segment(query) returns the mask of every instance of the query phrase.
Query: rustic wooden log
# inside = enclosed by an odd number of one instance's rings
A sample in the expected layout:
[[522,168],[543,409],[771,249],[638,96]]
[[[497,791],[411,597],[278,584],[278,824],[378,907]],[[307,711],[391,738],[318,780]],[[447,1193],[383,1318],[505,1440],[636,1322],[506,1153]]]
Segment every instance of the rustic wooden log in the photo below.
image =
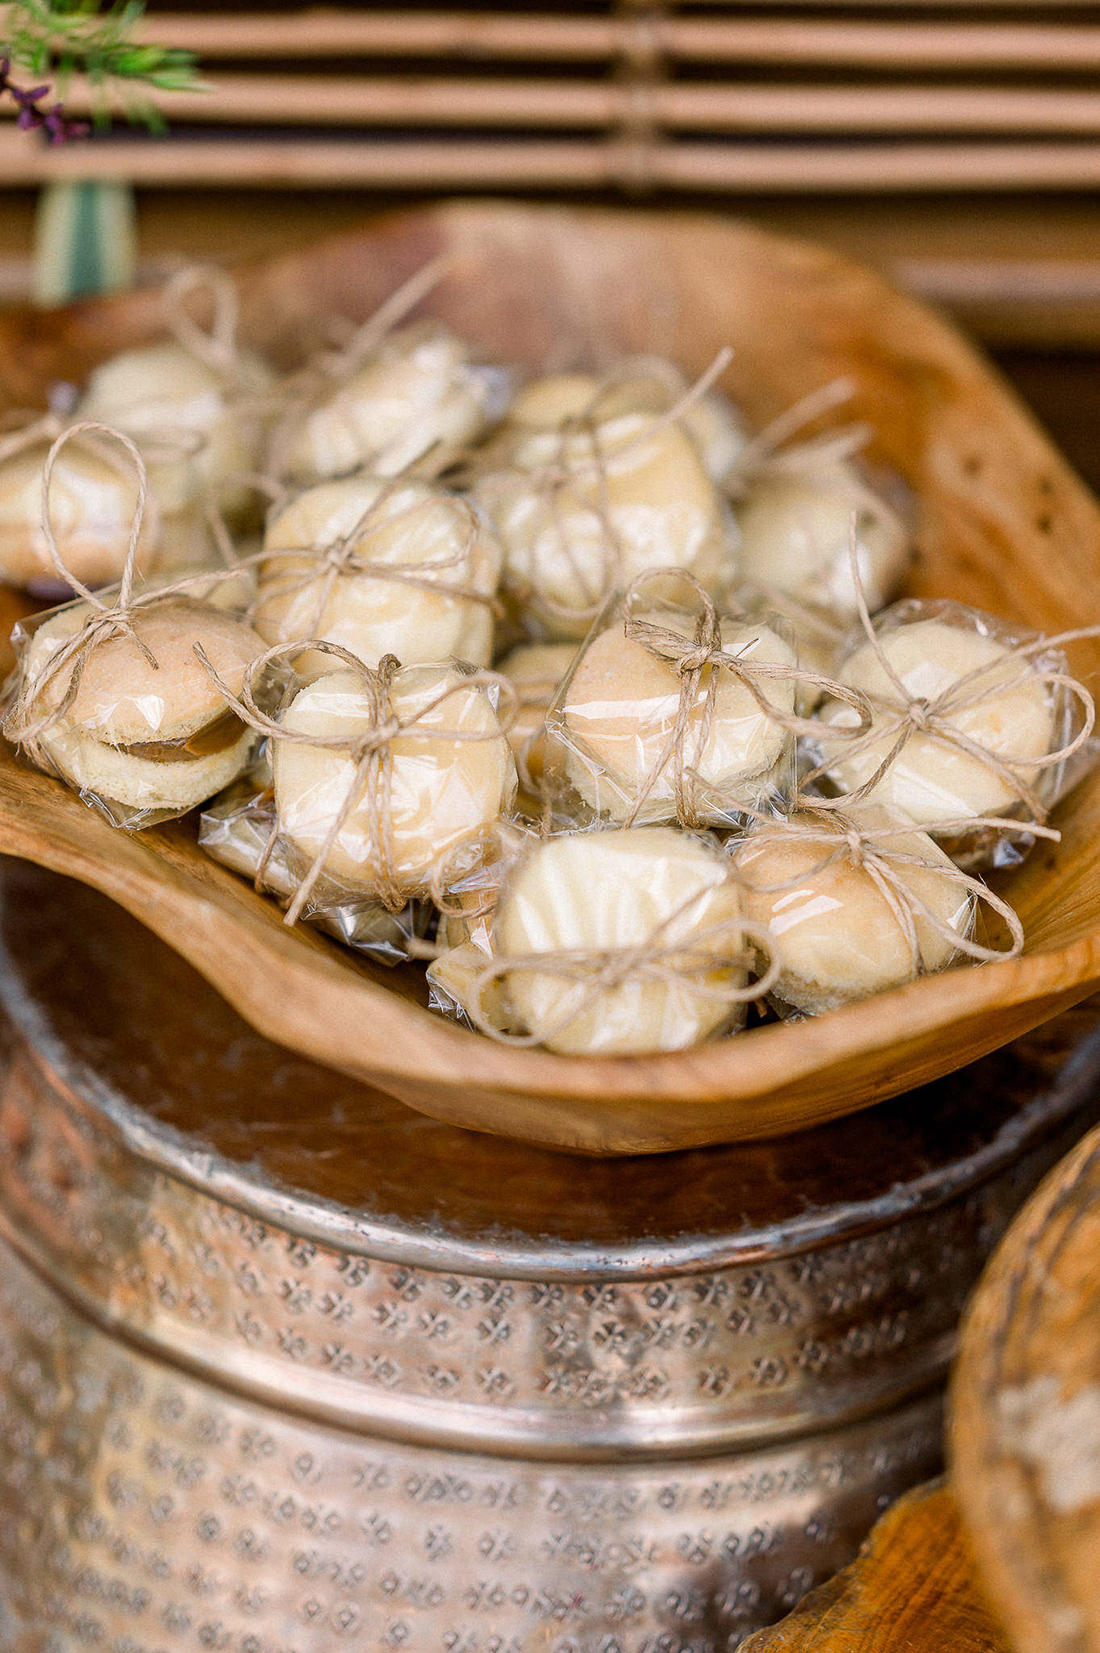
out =
[[982,1280],[966,1319],[954,1382],[951,1425],[952,1483],[965,1517],[986,1587],[1019,1653],[1095,1653],[1100,1647],[1100,1128],[1053,1170],[1011,1227]]
[[775,1627],[754,1633],[742,1646],[742,1653],[908,1653],[1008,1653],[1008,1645],[983,1598],[971,1548],[951,1492],[938,1482],[921,1487],[899,1500],[877,1524],[854,1563],[806,1597],[799,1607]]

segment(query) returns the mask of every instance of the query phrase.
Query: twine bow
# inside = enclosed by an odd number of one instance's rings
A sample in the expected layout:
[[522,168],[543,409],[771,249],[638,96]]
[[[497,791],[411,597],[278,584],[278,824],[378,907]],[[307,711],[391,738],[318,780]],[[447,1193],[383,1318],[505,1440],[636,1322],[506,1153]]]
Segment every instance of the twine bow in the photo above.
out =
[[[670,987],[691,981],[693,994],[733,1007],[765,996],[775,984],[780,969],[769,930],[739,915],[707,925],[683,939],[672,939],[668,932],[714,893],[712,887],[696,892],[657,925],[643,942],[622,947],[558,949],[494,957],[474,977],[470,1004],[464,1007],[476,1028],[498,1042],[525,1048],[550,1041],[607,993],[631,981]],[[559,978],[574,986],[560,1017],[538,1033],[516,1034],[491,1024],[481,1009],[482,997],[491,985],[510,974],[524,972]],[[731,979],[722,984],[709,979],[721,974],[747,971],[763,954],[769,957],[768,967],[757,981],[739,988]],[[736,936],[736,945],[724,952],[708,950],[710,945],[732,936]]]
[[[615,522],[609,486],[609,460],[619,460],[678,422],[687,409],[707,393],[729,365],[733,352],[728,347],[719,352],[706,370],[668,409],[647,419],[637,431],[608,452],[599,415],[600,402],[617,388],[610,380],[603,382],[584,409],[562,421],[553,432],[532,432],[533,437],[553,438],[555,450],[548,460],[531,467],[512,459],[496,468],[496,475],[519,476],[541,500],[563,560],[582,598],[581,604],[562,603],[537,588],[525,594],[548,616],[576,624],[593,620],[610,594],[621,585],[625,555]],[[594,485],[596,498],[580,501],[598,525],[596,569],[580,554],[569,529],[565,493],[588,484]],[[585,447],[583,452],[570,451],[579,443]]]
[[[44,465],[41,488],[40,525],[51,564],[59,579],[87,605],[89,612],[84,624],[53,651],[34,675],[22,679],[0,727],[11,743],[22,746],[37,766],[51,771],[54,767],[40,744],[42,735],[67,714],[74,703],[89,654],[110,638],[122,635],[130,639],[152,669],[159,669],[157,660],[136,629],[136,616],[154,605],[165,603],[197,586],[208,590],[210,583],[233,573],[232,569],[188,575],[171,584],[135,594],[136,558],[149,497],[145,462],[135,442],[124,433],[93,420],[67,424],[54,438]],[[111,442],[121,448],[137,483],[137,496],[120,580],[111,600],[87,586],[67,567],[58,546],[50,508],[50,487],[55,465],[66,444],[78,437],[91,437],[107,452]],[[56,705],[39,717],[34,716],[49,688],[71,667],[71,676]]]
[[[239,380],[241,373],[238,337],[240,302],[236,284],[227,272],[215,266],[193,265],[177,271],[165,285],[162,297],[163,312],[169,329],[179,344],[230,384]],[[209,330],[196,322],[187,305],[195,293],[208,293],[212,307],[212,318]]]
[[[409,896],[398,883],[392,811],[393,742],[399,738],[448,743],[482,742],[504,735],[515,715],[515,693],[508,679],[490,670],[476,671],[440,691],[414,710],[402,716],[397,714],[393,699],[394,680],[401,667],[395,655],[385,655],[375,670],[342,646],[321,638],[274,645],[250,663],[238,696],[223,682],[200,647],[196,651],[218,692],[241,721],[273,742],[285,741],[344,754],[352,763],[353,773],[344,797],[283,918],[292,927],[298,920],[352,811],[365,800],[369,835],[378,865],[379,899],[391,913],[403,909]],[[256,699],[268,669],[307,649],[329,655],[354,674],[364,693],[366,729],[358,737],[317,735],[288,729],[283,721],[266,713]],[[483,731],[441,727],[426,721],[433,712],[461,690],[480,687],[497,689],[506,708],[496,727]]]
[[[920,837],[923,830],[910,823],[864,827],[851,815],[826,813],[816,802],[799,810],[809,819],[778,823],[759,817],[761,829],[739,841],[735,849],[739,875],[746,887],[759,894],[778,895],[799,887],[842,859],[868,875],[899,925],[909,950],[914,975],[923,969],[917,922],[922,921],[954,949],[981,963],[1017,958],[1024,944],[1024,929],[1014,909],[980,880],[950,863],[933,863],[889,841],[893,839]],[[957,931],[931,911],[905,877],[906,871],[924,871],[969,893],[973,903],[987,905],[1004,923],[1011,939],[1008,948],[991,948]],[[793,842],[824,845],[827,851],[819,863],[775,884],[752,883],[743,856],[758,846]],[[945,820],[927,830],[942,833],[978,826],[1000,831],[1021,831],[1021,823],[998,817],[984,817],[965,821]],[[1051,828],[1030,828],[1048,839],[1058,840],[1061,835]]]
[[[891,692],[866,695],[873,711],[882,714],[877,723],[847,746],[843,756],[847,763],[884,745],[887,750],[867,781],[836,799],[805,795],[804,789],[826,776],[837,760],[835,755],[819,763],[803,777],[801,802],[815,809],[843,808],[868,798],[885,777],[916,734],[972,758],[1003,782],[1026,810],[1031,828],[1046,821],[1050,809],[1028,777],[1028,772],[1050,770],[1070,759],[1088,740],[1095,724],[1095,704],[1089,691],[1059,665],[1032,665],[1033,656],[1052,653],[1070,642],[1100,637],[1100,625],[1078,628],[1015,645],[992,660],[961,675],[930,700],[911,695],[889,659],[869,613],[858,564],[853,523],[849,554],[861,628],[878,664],[891,686]],[[1044,685],[1051,693],[1061,690],[1078,703],[1082,724],[1072,739],[1051,752],[1037,757],[1005,757],[965,734],[955,722],[961,713],[1006,693],[1024,682]],[[1004,677],[1006,663],[1016,662],[1017,670]],[[815,731],[820,738],[824,726],[818,723]]]
[[[853,738],[870,728],[871,712],[862,694],[797,665],[752,660],[744,652],[730,650],[723,644],[721,619],[708,593],[692,575],[679,570],[657,570],[639,576],[627,590],[622,604],[624,637],[640,644],[653,656],[672,665],[679,680],[678,704],[673,726],[639,790],[625,826],[632,826],[666,769],[671,763],[677,820],[688,829],[704,824],[697,807],[698,767],[707,750],[716,717],[720,673],[727,672],[748,692],[762,714],[795,737],[819,732],[819,724],[783,710],[770,699],[764,689],[777,683],[804,684],[826,691],[854,709],[860,721]],[[691,635],[635,613],[655,582],[671,579],[689,590],[696,611]],[[702,690],[702,701],[690,762],[687,751],[689,729]]]
[[[324,545],[282,547],[261,552],[255,559],[264,570],[270,562],[307,560],[310,564],[306,571],[263,576],[259,607],[269,600],[289,597],[318,583],[317,599],[307,631],[317,633],[338,580],[354,574],[403,585],[435,595],[485,607],[496,617],[502,612],[497,598],[469,584],[432,577],[466,567],[483,528],[473,503],[458,494],[416,500],[384,517],[381,510],[408,480],[404,473],[385,480],[374,500],[366,506],[348,530]],[[411,565],[394,564],[362,554],[364,545],[379,531],[389,529],[437,503],[453,504],[466,519],[466,535],[460,549],[446,556],[425,559]]]

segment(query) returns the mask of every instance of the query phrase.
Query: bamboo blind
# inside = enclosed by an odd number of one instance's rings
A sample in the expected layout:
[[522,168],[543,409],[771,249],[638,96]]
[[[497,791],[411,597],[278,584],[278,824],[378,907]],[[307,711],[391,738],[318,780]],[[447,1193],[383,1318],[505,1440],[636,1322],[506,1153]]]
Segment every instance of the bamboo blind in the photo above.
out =
[[[210,0],[190,11],[152,10],[146,28],[159,42],[191,48],[201,58],[209,92],[159,96],[170,135],[151,139],[117,127],[86,144],[50,150],[6,120],[0,126],[0,179],[17,185],[61,177],[116,177],[150,185],[415,189],[528,189],[683,193],[1094,190],[1100,183],[1100,0],[849,0],[687,0],[682,4],[627,0],[537,10],[504,5],[448,10],[416,6],[242,11]],[[86,90],[76,87],[71,101],[87,104]]]

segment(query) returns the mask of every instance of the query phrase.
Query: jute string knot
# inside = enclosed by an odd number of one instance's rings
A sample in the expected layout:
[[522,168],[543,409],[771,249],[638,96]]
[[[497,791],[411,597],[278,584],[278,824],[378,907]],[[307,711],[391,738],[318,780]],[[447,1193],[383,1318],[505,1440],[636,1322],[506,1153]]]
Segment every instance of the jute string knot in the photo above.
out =
[[[123,432],[93,420],[68,424],[52,441],[43,469],[40,502],[40,525],[52,568],[62,582],[84,602],[89,612],[82,625],[47,657],[37,672],[22,679],[1,725],[6,738],[24,747],[38,767],[53,768],[40,743],[41,736],[68,712],[76,698],[87,659],[93,650],[111,637],[124,636],[131,640],[152,670],[160,669],[156,658],[136,629],[137,615],[154,605],[165,603],[197,587],[207,590],[212,582],[232,572],[194,574],[145,592],[135,593],[136,558],[149,497],[145,462],[135,442]],[[92,590],[67,567],[59,549],[50,506],[50,488],[55,466],[66,445],[77,438],[92,438],[107,452],[113,444],[123,452],[121,462],[115,454],[112,461],[136,482],[136,500],[120,581],[112,597]],[[70,678],[56,705],[37,715],[49,690],[68,670]]]
[[[442,689],[402,717],[395,710],[392,695],[400,661],[387,654],[374,669],[344,647],[321,638],[274,645],[256,658],[246,670],[240,694],[233,694],[200,649],[198,655],[221,697],[238,718],[270,741],[296,743],[346,756],[352,767],[350,782],[320,846],[309,865],[283,918],[290,927],[298,921],[350,816],[361,803],[366,805],[368,833],[376,857],[378,898],[390,912],[400,911],[406,904],[409,892],[400,885],[396,860],[392,804],[393,744],[398,738],[447,743],[481,742],[505,735],[518,710],[513,686],[502,674],[486,670],[474,671]],[[364,694],[367,729],[353,739],[345,734],[327,736],[288,729],[282,716],[270,716],[259,699],[273,667],[287,664],[304,650],[325,654],[354,675]],[[481,730],[442,727],[428,721],[432,713],[463,690],[481,687],[499,695],[496,726]],[[276,819],[272,831],[272,843],[280,828]]]
[[[387,515],[383,510],[409,479],[407,472],[387,479],[348,530],[325,544],[273,548],[259,552],[254,559],[264,570],[281,561],[306,562],[305,570],[263,575],[259,605],[269,597],[285,599],[318,585],[308,630],[319,632],[331,597],[340,579],[357,575],[405,586],[442,598],[483,606],[496,616],[502,612],[495,594],[482,592],[469,583],[437,577],[467,568],[484,527],[472,503],[460,495],[444,494],[419,498]],[[435,505],[457,510],[465,519],[465,539],[456,551],[410,564],[399,564],[368,556],[365,550],[374,534],[392,530]]]
[[[764,997],[774,987],[780,968],[770,930],[740,915],[709,924],[679,939],[669,933],[714,894],[713,886],[692,895],[657,925],[644,941],[619,947],[556,949],[493,957],[475,976],[467,1012],[476,1028],[498,1042],[525,1048],[548,1041],[598,1003],[601,996],[632,981],[655,986],[672,987],[690,982],[693,995],[727,1005],[731,1012],[737,1005]],[[573,987],[560,1016],[537,1034],[515,1034],[490,1022],[482,1008],[482,999],[490,987],[512,973],[527,973],[558,978]],[[714,981],[725,972],[733,977],[751,969],[763,955],[769,961],[758,979],[739,987],[734,980]]]
[[[1100,637],[1100,625],[1089,626],[1006,646],[1004,653],[958,677],[932,698],[912,696],[889,659],[870,614],[859,569],[854,519],[850,529],[849,559],[862,633],[889,685],[889,691],[866,696],[875,715],[871,727],[845,745],[844,762],[884,748],[884,754],[866,781],[836,798],[820,797],[809,791],[838,762],[838,753],[825,758],[801,779],[800,802],[815,809],[841,809],[868,798],[883,781],[915,734],[972,758],[999,779],[1020,802],[1032,827],[1047,820],[1051,804],[1041,796],[1031,776],[1061,766],[1084,747],[1095,725],[1095,704],[1089,690],[1065,670],[1056,653],[1067,643]],[[1078,704],[1079,726],[1072,737],[1047,753],[1032,757],[1001,755],[963,732],[956,721],[960,714],[1014,690],[1025,683],[1044,685],[1054,705],[1060,692]],[[832,742],[841,730],[818,722],[812,732]],[[1046,654],[1054,657],[1048,666],[1034,657]]]
[[[721,672],[726,672],[746,689],[762,714],[795,737],[818,731],[820,725],[777,706],[766,691],[781,685],[809,685],[836,696],[854,711],[859,721],[851,734],[854,739],[871,727],[871,710],[862,694],[797,665],[753,660],[752,655],[724,647],[721,621],[712,598],[695,577],[681,570],[650,570],[633,581],[624,596],[622,606],[624,637],[639,644],[655,657],[672,665],[679,679],[679,698],[672,728],[640,788],[626,825],[633,825],[658,782],[671,763],[677,819],[684,828],[704,825],[698,807],[699,765],[703,760],[714,729]],[[637,612],[644,608],[654,611],[657,587],[671,583],[687,594],[687,603],[678,611],[694,625],[690,635]],[[697,716],[690,758],[687,737]]]
[[[625,557],[611,500],[609,462],[621,460],[679,422],[685,412],[710,390],[732,361],[733,351],[727,347],[719,351],[706,370],[664,411],[642,419],[639,429],[607,450],[605,420],[600,414],[601,403],[621,387],[614,379],[605,379],[585,408],[562,421],[553,431],[533,431],[532,437],[552,440],[555,447],[547,459],[531,467],[511,458],[494,468],[498,475],[519,477],[540,498],[563,561],[582,598],[579,603],[561,602],[538,589],[527,594],[546,615],[575,623],[595,619],[609,595],[621,586]],[[570,531],[564,495],[578,488],[593,488],[595,497],[580,503],[595,519],[598,530],[596,569],[581,555]]]

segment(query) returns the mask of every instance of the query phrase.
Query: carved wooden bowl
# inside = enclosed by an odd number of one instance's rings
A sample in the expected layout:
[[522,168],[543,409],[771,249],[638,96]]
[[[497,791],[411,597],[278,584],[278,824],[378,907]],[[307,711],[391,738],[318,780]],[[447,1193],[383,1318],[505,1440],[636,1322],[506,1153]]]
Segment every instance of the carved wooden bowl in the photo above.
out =
[[[919,499],[919,557],[910,590],[958,599],[1050,631],[1100,619],[1100,510],[985,362],[944,321],[873,274],[823,249],[778,239],[741,223],[696,215],[464,204],[414,211],[240,273],[248,340],[286,362],[335,314],[363,319],[401,280],[442,250],[458,252],[457,266],[426,305],[492,355],[537,364],[616,352],[663,351],[697,373],[727,344],[735,351],[724,385],[758,423],[842,374],[859,387],[851,411],[876,429],[873,455],[906,477]],[[0,828],[6,850],[80,877],[120,901],[200,969],[262,1033],[366,1081],[441,1120],[587,1154],[649,1153],[792,1131],[854,1110],[959,1067],[1081,999],[1100,978],[1100,775],[1078,789],[1058,814],[1062,844],[1036,853],[1005,887],[1026,925],[1028,945],[1020,960],[942,974],[814,1021],[761,1028],[687,1052],[630,1059],[583,1059],[497,1046],[426,1011],[422,974],[371,971],[317,937],[287,931],[276,908],[199,853],[189,823],[130,839],[110,830],[54,782],[19,769],[0,758]],[[54,378],[79,379],[99,358],[158,329],[158,295],[142,292],[50,313],[10,312],[0,319],[0,382],[8,401],[27,404]],[[1087,674],[1098,655],[1081,648],[1073,664]]]

